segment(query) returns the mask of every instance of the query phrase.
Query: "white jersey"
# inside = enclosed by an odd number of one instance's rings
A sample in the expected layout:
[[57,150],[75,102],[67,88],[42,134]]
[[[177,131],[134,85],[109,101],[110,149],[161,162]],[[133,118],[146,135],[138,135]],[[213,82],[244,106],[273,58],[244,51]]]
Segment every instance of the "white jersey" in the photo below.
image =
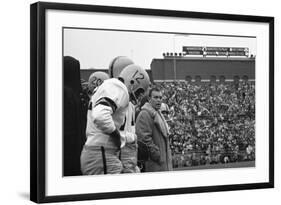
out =
[[[112,78],[104,81],[98,88],[95,93],[91,98],[91,99],[87,116],[87,121],[86,136],[87,138],[86,145],[91,146],[96,146],[113,147],[115,146],[109,135],[111,133],[116,129],[119,130],[124,122],[126,113],[128,109],[129,101],[129,96],[128,91],[126,87],[120,80]],[[108,99],[114,103],[117,109],[112,109],[112,107],[97,103],[104,98]]]
[[125,116],[125,120],[123,124],[120,128],[120,133],[122,137],[122,143],[121,147],[122,147],[126,144],[124,143],[131,143],[135,141],[136,140],[135,127],[135,107],[130,101],[129,104],[128,109]]
[[129,107],[127,111],[125,121],[123,125],[122,125],[120,129],[121,139],[121,148],[122,146],[121,153],[121,160],[123,165],[123,169],[122,172],[125,173],[137,173],[141,172],[137,165],[137,136],[135,133],[135,109],[134,105],[130,102],[129,103]]

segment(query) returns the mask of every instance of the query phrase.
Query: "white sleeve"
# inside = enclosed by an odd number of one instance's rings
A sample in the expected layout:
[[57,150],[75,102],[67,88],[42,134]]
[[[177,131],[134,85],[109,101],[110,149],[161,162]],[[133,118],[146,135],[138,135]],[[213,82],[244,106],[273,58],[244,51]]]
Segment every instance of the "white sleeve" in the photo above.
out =
[[113,132],[116,128],[114,122],[112,118],[113,111],[111,107],[100,104],[98,104],[98,105],[94,107],[91,114],[92,116],[93,122],[97,127],[100,130],[107,134],[109,134]]

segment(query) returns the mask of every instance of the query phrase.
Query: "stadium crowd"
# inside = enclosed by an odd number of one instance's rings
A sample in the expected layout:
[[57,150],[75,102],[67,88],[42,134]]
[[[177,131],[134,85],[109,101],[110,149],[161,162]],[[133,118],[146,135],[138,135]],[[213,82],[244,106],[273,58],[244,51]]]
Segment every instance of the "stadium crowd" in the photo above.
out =
[[[170,128],[170,142],[172,153],[174,167],[183,167],[223,163],[247,161],[251,161],[255,160],[255,82],[244,81],[237,83],[232,82],[224,83],[200,83],[174,82],[168,82],[154,83],[152,87],[159,87],[163,92],[163,102],[169,106],[169,118],[167,121]],[[87,86],[81,94],[83,104],[87,105],[88,101],[87,94]]]
[[[167,120],[170,130],[169,136],[173,159],[173,167],[183,167],[223,163],[247,161],[251,161],[255,160],[255,82],[243,81],[238,83],[231,82],[221,83],[199,83],[177,82],[163,82],[155,83],[151,86],[160,88],[163,92],[163,102],[169,106],[169,119]],[[87,105],[87,89],[86,86],[81,95],[83,104]]]
[[173,158],[173,167],[180,167],[233,162],[250,161],[255,160],[255,82],[243,81],[244,82],[208,83],[167,82],[156,83],[152,86],[160,87],[164,91],[163,102],[167,104],[170,109],[168,122],[170,129],[170,142]]

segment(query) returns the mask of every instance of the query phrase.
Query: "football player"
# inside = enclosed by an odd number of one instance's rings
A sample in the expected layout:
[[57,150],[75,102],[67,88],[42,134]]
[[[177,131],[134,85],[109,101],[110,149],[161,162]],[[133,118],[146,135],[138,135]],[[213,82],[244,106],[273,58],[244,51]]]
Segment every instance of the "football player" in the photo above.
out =
[[99,71],[92,73],[89,78],[88,83],[88,94],[90,98],[94,93],[95,89],[102,84],[104,80],[109,79],[109,77],[107,73]]
[[134,64],[134,62],[129,58],[125,56],[119,56],[115,57],[110,63],[109,68],[108,74],[109,73],[110,78],[117,78],[121,72],[125,67],[129,65]]
[[[122,141],[120,158],[123,165],[123,173],[138,173],[141,171],[137,165],[137,137],[135,133],[135,108],[136,102],[140,101],[142,96],[146,90],[143,90],[143,92],[137,93],[138,97],[131,95],[128,110],[126,114],[124,124],[120,128],[120,133],[123,140]],[[126,67],[128,67],[128,72],[133,70],[138,65],[134,65],[132,61],[128,57],[121,56],[114,59],[110,65],[109,68],[110,77],[118,77],[119,73]],[[138,76],[141,78],[143,76]],[[138,80],[138,77],[135,78]],[[148,88],[148,84],[146,88]]]
[[131,99],[138,100],[148,87],[149,83],[149,77],[145,70],[138,66],[134,65],[131,67],[127,66],[119,75],[118,79],[114,78],[106,80],[100,85],[92,97],[89,105],[86,134],[87,139],[81,154],[81,170],[84,175],[105,174],[114,174],[121,173],[123,169],[123,165],[119,158],[120,154],[121,145],[126,144],[127,138],[120,135],[120,129],[124,123],[126,114],[128,112],[129,100]]

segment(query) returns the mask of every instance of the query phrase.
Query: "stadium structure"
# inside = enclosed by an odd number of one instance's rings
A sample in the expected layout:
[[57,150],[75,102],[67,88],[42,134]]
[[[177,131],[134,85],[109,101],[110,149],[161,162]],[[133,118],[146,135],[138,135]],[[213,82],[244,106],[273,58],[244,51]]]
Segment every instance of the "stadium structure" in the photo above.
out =
[[[80,71],[80,75],[81,79],[86,80],[84,81],[88,81],[90,75],[94,72],[101,71],[107,73],[108,73],[108,69],[100,69],[90,68],[88,69],[81,69]],[[147,72],[151,80],[153,79],[152,73],[150,69],[146,69]]]
[[163,53],[163,58],[153,59],[151,63],[151,70],[154,81],[171,81],[175,80],[186,81],[225,81],[246,80],[255,81],[255,57],[248,54],[248,48],[214,47],[192,47],[183,47],[183,53]]
[[[154,58],[151,62],[150,69],[146,69],[152,82],[173,81],[203,82],[216,81],[224,82],[225,81],[235,81],[244,80],[255,81],[255,56],[249,55],[248,48],[234,47],[209,47],[187,46],[183,46],[182,53],[163,53],[163,58]],[[87,81],[91,73],[98,71],[108,72],[108,69],[83,69],[81,72],[81,78]]]

